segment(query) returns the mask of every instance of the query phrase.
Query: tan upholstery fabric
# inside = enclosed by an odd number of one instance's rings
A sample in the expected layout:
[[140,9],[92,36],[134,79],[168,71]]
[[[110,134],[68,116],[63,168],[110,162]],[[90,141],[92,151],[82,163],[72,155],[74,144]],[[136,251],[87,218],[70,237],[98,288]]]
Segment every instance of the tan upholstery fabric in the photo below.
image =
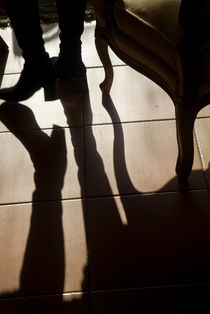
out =
[[138,19],[142,20],[145,23],[149,25],[157,30],[171,42],[175,42],[177,38],[177,30],[179,11],[181,0],[125,0],[116,2],[123,2],[125,8],[127,12],[133,15]]
[[181,0],[116,0],[114,7],[114,14],[118,28],[126,35],[148,51],[152,53],[165,62],[172,69],[176,71],[175,45],[178,37],[178,17]]
[[134,42],[130,42],[129,46],[126,41],[124,36],[116,30],[113,30],[112,35],[115,42],[118,48],[133,59],[133,62],[135,59],[136,64],[138,64],[144,67],[145,67],[145,71],[146,75],[148,75],[148,71],[152,73],[153,71],[153,74],[154,78],[158,79],[158,84],[161,82],[166,82],[163,84],[167,84],[167,91],[171,90],[171,94],[173,94],[173,91],[176,90],[177,84],[177,76],[175,72],[169,68],[167,64],[165,62],[161,62],[161,60],[154,55],[152,54],[148,54],[146,50],[145,49]]

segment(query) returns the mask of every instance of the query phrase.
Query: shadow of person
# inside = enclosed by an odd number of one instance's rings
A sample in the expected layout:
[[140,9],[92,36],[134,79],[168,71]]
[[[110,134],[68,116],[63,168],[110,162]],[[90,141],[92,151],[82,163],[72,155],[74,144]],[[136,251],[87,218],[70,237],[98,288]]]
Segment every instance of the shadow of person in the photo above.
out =
[[[71,313],[71,309],[74,313],[80,308],[81,303],[79,298],[74,299],[70,302],[65,302],[63,296],[65,273],[65,263],[64,240],[62,221],[62,190],[67,164],[67,153],[64,129],[55,125],[50,135],[41,130],[38,125],[31,109],[24,105],[17,103],[11,103],[5,102],[0,107],[0,120],[16,137],[21,142],[28,152],[34,167],[34,177],[35,189],[32,196],[32,210],[29,233],[26,246],[20,278],[20,289],[8,295],[4,295],[4,298],[12,298],[5,300],[1,306],[1,310],[5,313],[62,313]],[[15,152],[10,152],[13,153],[15,159]]]
[[[114,132],[113,160],[116,180],[118,187],[119,195],[114,196],[104,165],[103,160],[98,151],[92,125],[92,113],[89,93],[82,95],[67,101],[63,98],[62,102],[68,123],[76,161],[78,166],[78,174],[83,200],[83,211],[88,243],[88,261],[87,266],[84,270],[84,277],[83,284],[88,281],[88,291],[101,290],[121,289],[120,298],[116,295],[116,303],[108,292],[105,296],[92,293],[91,299],[97,300],[99,296],[100,303],[96,312],[101,314],[110,313],[121,313],[122,306],[125,313],[135,313],[141,306],[141,310],[154,311],[161,309],[164,314],[172,302],[176,304],[176,308],[172,313],[187,313],[178,310],[179,302],[184,301],[181,309],[193,308],[194,302],[189,303],[191,297],[197,295],[196,302],[202,302],[196,287],[193,293],[186,295],[186,290],[170,290],[158,289],[162,287],[171,285],[175,287],[181,284],[195,284],[199,282],[206,282],[210,276],[209,272],[210,250],[210,214],[206,206],[209,196],[207,191],[201,191],[198,198],[194,193],[187,192],[183,193],[175,192],[164,195],[158,191],[152,195],[146,195],[137,190],[133,185],[126,167],[124,145],[123,130],[120,123],[113,124]],[[49,140],[42,140],[47,136],[42,135],[30,143],[30,135],[19,135],[25,122],[25,128],[29,120],[38,134],[41,132],[29,114],[23,123],[16,123],[16,115],[8,114],[8,123],[2,115],[0,106],[0,118],[23,144],[29,152],[36,169],[40,169],[40,177],[44,167],[37,167],[37,163],[44,164],[35,157],[35,151],[43,159],[39,150],[31,147],[43,147],[41,143],[47,144]],[[38,277],[40,282],[30,288],[26,279],[31,266],[32,272],[37,270],[32,264],[27,262],[33,257],[33,248],[37,243],[37,232],[31,223],[33,234],[29,237],[21,277],[21,288],[23,292],[29,288],[37,294],[42,294],[42,281],[49,277],[46,273],[43,278]],[[59,296],[53,309],[55,313],[68,313],[79,313],[88,294],[77,300],[66,302]],[[77,142],[76,127],[71,127],[72,123],[78,125],[77,117],[84,117],[84,108],[90,119],[90,125],[85,126],[82,119],[80,126],[83,131],[85,157],[89,159],[93,167],[89,169],[86,160],[81,164],[81,150]],[[62,290],[64,278],[64,267],[63,236],[61,232],[62,225],[60,221],[53,228],[59,229],[60,235],[56,243],[63,248],[57,253],[62,257],[58,269],[57,283],[52,284],[58,291]],[[110,98],[108,103],[103,103],[110,115],[112,120],[120,119]],[[60,172],[57,186],[60,191],[66,166],[62,166]],[[130,297],[127,288],[133,289],[140,294],[135,298]],[[39,198],[46,200],[45,195],[51,196],[40,191],[35,197],[36,203]],[[35,226],[42,217],[38,213],[31,217]],[[94,197],[94,190],[99,186],[103,187],[99,191],[105,192]],[[44,313],[45,302],[39,301],[41,305],[39,307],[40,313]],[[132,195],[125,195],[124,181]],[[45,213],[50,221],[51,209]],[[6,104],[3,108],[7,107],[14,108],[14,104]],[[29,308],[35,307],[32,299]],[[45,189],[44,184],[40,183],[41,189]],[[154,289],[141,289],[146,286]],[[58,216],[62,209],[56,210]],[[83,307],[88,312],[89,306]],[[56,199],[59,201],[58,191]],[[61,152],[65,152],[64,146]],[[123,221],[122,212],[125,216]],[[21,118],[25,115],[23,111]],[[177,180],[173,177],[171,181]],[[39,250],[35,251],[39,255]],[[27,140],[23,137],[28,136]]]
[[[92,113],[89,93],[83,96],[83,105],[78,105],[89,117],[89,124],[83,127],[84,136],[85,166],[85,196],[84,209],[86,213],[87,234],[88,238],[90,287],[91,290],[107,290],[121,289],[118,296],[116,291],[114,302],[112,293],[98,296],[100,303],[97,304],[97,296],[92,297],[95,299],[96,312],[102,314],[109,313],[111,308],[113,313],[130,313],[136,313],[136,309],[140,308],[148,312],[153,312],[159,309],[166,313],[171,303],[176,304],[173,313],[187,313],[188,310],[201,309],[201,305],[209,303],[206,297],[210,288],[207,282],[210,277],[209,269],[210,257],[210,216],[208,208],[209,198],[207,188],[198,194],[191,191],[189,185],[177,187],[177,178],[173,177],[162,189],[150,194],[145,194],[135,188],[128,173],[125,158],[125,146],[122,125],[115,107],[110,96],[103,97],[102,103],[111,117],[114,134],[113,151],[113,160],[115,176],[119,194],[114,196],[104,165],[103,160],[98,151],[94,134],[94,130],[98,126],[92,126]],[[75,108],[75,102],[72,106],[68,103],[62,102],[67,116],[67,121],[71,121],[71,108]],[[201,170],[191,172],[195,177],[203,174]],[[174,186],[178,188],[169,193],[160,193],[169,190]],[[192,285],[189,289],[185,287],[179,289],[180,285]],[[131,294],[134,288],[136,297]],[[200,282],[204,284],[204,288],[199,286]],[[149,287],[145,291],[142,287]],[[128,293],[127,287],[132,290]]]

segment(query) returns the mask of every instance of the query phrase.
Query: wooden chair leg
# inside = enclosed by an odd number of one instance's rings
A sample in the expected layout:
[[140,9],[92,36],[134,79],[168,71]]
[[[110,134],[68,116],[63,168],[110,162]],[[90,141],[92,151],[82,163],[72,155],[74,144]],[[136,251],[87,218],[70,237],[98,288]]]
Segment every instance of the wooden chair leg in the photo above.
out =
[[113,74],[114,76],[112,64],[110,58],[108,50],[108,44],[102,33],[102,32],[99,27],[96,27],[95,36],[95,43],[97,51],[98,54],[104,68],[105,74],[105,78],[103,82],[100,85],[101,90],[103,94],[109,94],[112,85],[113,79]]
[[186,105],[183,103],[176,105],[176,120],[177,134],[178,148],[179,152],[178,153],[178,157],[176,167],[176,171],[178,178],[179,182],[186,182],[191,172],[193,164],[194,156],[194,145],[193,136],[194,124],[196,117],[197,113],[193,110],[192,106]]

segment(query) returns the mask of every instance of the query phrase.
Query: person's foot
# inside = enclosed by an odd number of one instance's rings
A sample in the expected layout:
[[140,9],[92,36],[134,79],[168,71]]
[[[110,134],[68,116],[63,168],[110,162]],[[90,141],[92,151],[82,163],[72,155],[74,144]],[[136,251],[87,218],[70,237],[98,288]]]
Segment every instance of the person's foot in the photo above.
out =
[[49,101],[54,100],[58,98],[57,85],[57,75],[51,63],[49,58],[41,58],[34,61],[25,61],[24,67],[22,71],[19,79],[15,86],[8,88],[4,88],[0,90],[0,99],[4,99],[2,100],[17,102],[25,100],[29,98],[37,91],[41,88],[44,88],[45,101]]

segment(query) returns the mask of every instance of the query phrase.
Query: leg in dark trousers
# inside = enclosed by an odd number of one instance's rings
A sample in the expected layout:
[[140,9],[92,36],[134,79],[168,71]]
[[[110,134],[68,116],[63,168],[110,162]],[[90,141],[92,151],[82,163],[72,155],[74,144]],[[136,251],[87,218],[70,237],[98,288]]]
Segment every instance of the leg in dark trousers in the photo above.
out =
[[59,18],[60,40],[60,51],[58,64],[58,72],[60,72],[60,76],[64,77],[79,76],[85,72],[85,68],[81,58],[81,36],[83,32],[84,28],[84,16],[86,4],[86,0],[69,1],[63,0],[56,0],[58,16]]
[[44,88],[45,100],[53,100],[57,98],[56,84],[57,76],[55,71],[50,61],[49,55],[46,53],[42,36],[42,30],[40,24],[38,4],[36,0],[20,0],[16,1],[12,0],[3,0],[5,7],[18,43],[22,51],[22,55],[25,60],[23,71],[21,73],[19,80],[15,86],[10,88],[5,88],[0,90],[0,98],[9,101],[21,101],[29,98],[38,90],[42,87]]
[[9,101],[22,101],[32,96],[39,88],[44,87],[45,95],[45,100],[53,100],[57,98],[56,80],[58,76],[62,78],[80,76],[85,73],[85,67],[81,59],[81,43],[80,39],[83,29],[85,6],[85,0],[78,0],[74,2],[66,0],[56,0],[59,19],[60,37],[60,53],[57,63],[54,68],[44,47],[44,41],[42,37],[42,29],[40,25],[39,9],[37,0],[3,0],[7,13],[9,17],[17,40],[19,45],[22,50],[22,55],[25,60],[25,65],[18,82],[13,88],[0,89],[0,98]]
[[37,0],[20,0],[16,1],[12,0],[3,0],[6,11],[8,15],[18,43],[22,51],[24,59],[32,59],[41,56],[45,55],[44,42],[42,36],[42,30],[40,24],[38,4]]

